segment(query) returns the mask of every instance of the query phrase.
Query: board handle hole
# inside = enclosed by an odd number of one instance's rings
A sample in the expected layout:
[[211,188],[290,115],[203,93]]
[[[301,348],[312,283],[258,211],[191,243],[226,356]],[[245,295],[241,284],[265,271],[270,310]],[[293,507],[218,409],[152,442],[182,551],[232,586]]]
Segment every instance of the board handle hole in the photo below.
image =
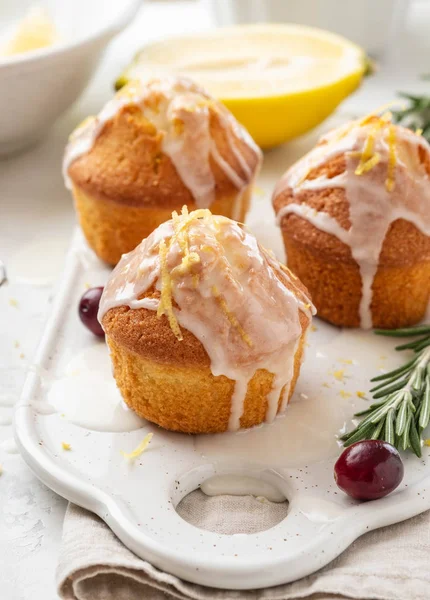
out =
[[195,489],[186,494],[176,506],[176,510],[180,517],[192,525],[201,529],[224,535],[252,534],[271,529],[286,518],[289,506],[288,501],[283,493],[276,484],[253,476],[228,473],[213,475],[204,481]]

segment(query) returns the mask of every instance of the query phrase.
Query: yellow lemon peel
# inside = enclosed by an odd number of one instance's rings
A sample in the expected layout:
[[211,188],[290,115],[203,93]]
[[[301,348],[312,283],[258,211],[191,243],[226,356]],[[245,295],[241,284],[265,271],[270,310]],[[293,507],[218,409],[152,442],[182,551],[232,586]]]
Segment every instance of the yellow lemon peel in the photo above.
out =
[[344,369],[340,369],[335,371],[331,374],[335,377],[335,379],[339,381],[343,381],[344,377],[345,370]]
[[172,283],[167,264],[167,258],[168,250],[164,238],[159,245],[160,268],[161,274],[161,283],[162,287],[161,291],[161,295],[157,311],[157,315],[159,318],[164,314],[167,316],[171,329],[179,341],[183,339],[179,325],[173,311],[172,298]]
[[395,126],[391,124],[389,127],[387,139],[389,150],[388,169],[387,178],[385,183],[387,191],[390,192],[394,189],[395,183],[395,177],[396,155],[396,133]]
[[132,452],[128,453],[121,451],[122,456],[127,459],[132,460],[139,457],[147,448],[152,439],[153,435],[153,433],[148,433],[142,441]]
[[224,313],[233,327],[238,331],[241,336],[243,340],[248,346],[252,347],[253,345],[252,341],[248,335],[244,330],[233,313],[229,310],[227,305],[224,299],[220,294],[218,289],[214,285],[212,288],[212,292]]
[[66,451],[70,451],[71,449],[71,445],[69,443],[63,442],[62,443],[62,449]]

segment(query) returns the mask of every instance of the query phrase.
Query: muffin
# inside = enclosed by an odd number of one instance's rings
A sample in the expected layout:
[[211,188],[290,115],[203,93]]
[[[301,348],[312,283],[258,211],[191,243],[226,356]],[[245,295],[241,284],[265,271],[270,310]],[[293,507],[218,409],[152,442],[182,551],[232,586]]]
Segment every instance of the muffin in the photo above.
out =
[[210,207],[213,212],[243,221],[249,206],[253,182],[261,161],[261,151],[246,131],[225,107],[189,80],[180,78],[165,78],[145,82],[134,81],[122,88],[97,116],[85,120],[71,136],[66,149],[63,168],[66,184],[72,190],[80,223],[88,244],[102,260],[113,265],[118,262],[122,254],[130,251],[176,210],[187,204],[190,210]]
[[290,269],[299,276],[310,292],[320,317],[336,325],[350,327],[398,328],[416,323],[424,317],[430,294],[430,145],[418,133],[392,124],[390,113],[379,117],[374,115],[347,124],[323,137],[314,149],[289,169],[277,185],[273,197],[273,205],[281,228]]
[[172,219],[161,225],[133,251],[123,257],[112,273],[101,298],[99,317],[110,349],[115,379],[125,401],[137,414],[167,429],[189,433],[205,433],[248,428],[266,421],[271,422],[277,414],[284,411],[297,380],[303,355],[305,336],[310,324],[313,307],[302,284],[266,250],[260,246],[252,233],[224,216],[213,216],[207,208],[188,213],[185,206],[181,214],[173,213]]

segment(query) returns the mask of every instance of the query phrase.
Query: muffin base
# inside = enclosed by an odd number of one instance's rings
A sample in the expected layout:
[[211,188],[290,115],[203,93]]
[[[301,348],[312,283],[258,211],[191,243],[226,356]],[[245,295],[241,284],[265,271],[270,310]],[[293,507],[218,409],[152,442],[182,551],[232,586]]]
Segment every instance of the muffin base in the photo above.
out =
[[[204,366],[168,365],[149,360],[127,349],[107,335],[116,382],[127,405],[140,416],[169,430],[193,434],[223,432],[227,430],[231,409],[231,398],[234,390],[235,382],[224,376],[214,376],[209,368]],[[240,424],[241,429],[248,428],[264,422],[267,408],[267,396],[272,386],[273,375],[265,370],[258,370],[249,383]],[[289,392],[289,400],[293,392],[300,370],[304,347],[305,335],[302,334],[294,359],[294,370]],[[278,412],[281,405],[281,396],[278,403]]]
[[[122,255],[131,251],[145,238],[161,224],[171,218],[171,214],[173,210],[181,211],[182,206],[159,207],[150,205],[144,206],[133,206],[106,199],[98,198],[87,193],[82,189],[75,185],[73,191],[77,213],[82,230],[89,245],[100,259],[111,265],[116,265]],[[233,195],[217,198],[210,207],[211,213],[222,215],[243,222],[249,208],[252,191],[252,183],[240,192]],[[191,211],[198,208],[194,203],[187,208]]]
[[[335,325],[346,327],[360,327],[359,306],[361,298],[361,278],[359,268],[355,262],[329,261],[322,255],[318,255],[303,244],[294,240],[284,232],[283,236],[289,267],[299,278],[310,292],[319,317]],[[430,296],[430,261],[425,261],[413,265],[391,266],[380,266],[374,279],[371,308],[373,327],[390,329],[412,325],[422,320],[426,312]]]

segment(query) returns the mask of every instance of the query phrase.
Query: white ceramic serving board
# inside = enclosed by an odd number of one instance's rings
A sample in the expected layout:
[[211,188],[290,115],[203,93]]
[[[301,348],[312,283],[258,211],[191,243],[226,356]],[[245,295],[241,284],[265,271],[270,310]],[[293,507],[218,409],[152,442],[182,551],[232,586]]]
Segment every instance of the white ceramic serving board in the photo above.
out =
[[[410,455],[404,456],[405,478],[400,487],[387,498],[367,503],[356,503],[337,489],[333,479],[333,465],[341,450],[336,435],[352,426],[351,416],[369,402],[369,378],[400,363],[401,359],[393,350],[394,341],[366,332],[336,329],[315,318],[300,379],[285,415],[273,423],[244,432],[199,436],[170,433],[138,418],[124,407],[110,372],[109,353],[103,341],[97,340],[81,325],[77,313],[79,298],[88,286],[104,285],[110,271],[94,257],[77,231],[70,251],[62,284],[34,366],[29,375],[15,415],[16,442],[29,466],[45,484],[62,496],[98,514],[131,550],[161,569],[193,582],[221,588],[250,589],[285,583],[310,574],[330,562],[364,532],[403,520],[430,508],[430,448],[424,447],[422,460]],[[247,475],[269,484],[289,500],[288,516],[272,529],[252,534],[222,535],[199,529],[181,519],[175,509],[182,498],[215,474]],[[285,157],[275,153],[267,156],[248,222],[263,244],[283,257],[279,233],[276,228],[268,194],[285,166]],[[131,452],[150,431],[154,436],[148,450],[133,462],[125,459],[120,451]],[[367,399],[360,398],[356,392],[366,392]],[[63,450],[62,443],[70,444],[70,450]]]

